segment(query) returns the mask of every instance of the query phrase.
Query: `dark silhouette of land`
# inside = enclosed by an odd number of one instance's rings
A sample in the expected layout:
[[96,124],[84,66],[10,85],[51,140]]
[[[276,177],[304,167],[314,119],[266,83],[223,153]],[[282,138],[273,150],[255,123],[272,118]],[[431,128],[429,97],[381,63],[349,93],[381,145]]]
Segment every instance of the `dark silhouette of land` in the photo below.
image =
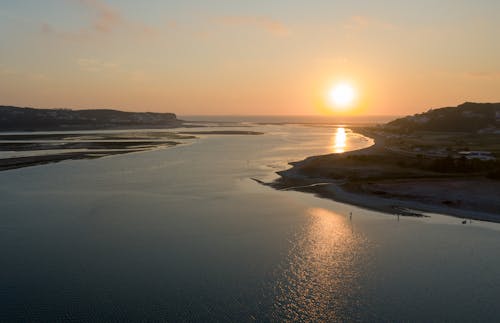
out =
[[483,133],[491,133],[496,131],[500,131],[500,103],[475,103],[467,102],[455,107],[448,107],[436,109],[432,109],[426,112],[394,120],[388,123],[383,127],[385,131],[389,132],[404,133],[410,133],[418,131],[452,132]]
[[44,109],[26,108],[7,106],[0,106],[0,131],[49,131],[72,130],[122,129],[139,128],[172,128],[181,126],[184,122],[177,119],[176,115],[172,113],[129,112],[107,109],[73,110],[67,109]]

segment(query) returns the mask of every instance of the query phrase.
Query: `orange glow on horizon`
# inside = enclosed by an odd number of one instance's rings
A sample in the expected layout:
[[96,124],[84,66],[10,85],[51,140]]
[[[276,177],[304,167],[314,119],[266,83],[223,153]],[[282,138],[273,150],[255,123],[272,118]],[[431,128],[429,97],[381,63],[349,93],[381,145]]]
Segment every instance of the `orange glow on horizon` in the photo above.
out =
[[[342,2],[342,10],[322,10],[339,5],[331,1],[321,0],[322,5],[313,6],[300,2],[287,3],[287,11],[281,15],[270,14],[268,2],[253,2],[250,7],[234,1],[206,7],[207,12],[200,16],[197,1],[185,1],[181,7],[172,1],[154,1],[155,5],[144,5],[130,1],[84,0],[78,1],[62,1],[58,7],[40,7],[20,1],[9,1],[0,13],[5,32],[3,42],[11,50],[3,52],[0,64],[0,104],[41,108],[74,108],[79,109],[110,108],[128,111],[174,112],[179,115],[309,115],[344,116],[407,115],[445,106],[453,106],[466,102],[498,102],[500,83],[498,60],[500,47],[495,45],[500,21],[492,12],[498,12],[498,2],[488,0],[480,6],[470,2],[456,8],[460,14],[447,16],[447,20],[433,19],[430,26],[427,15],[420,15],[421,2],[413,2],[407,6],[386,6],[390,14],[380,15],[379,8],[367,7],[360,16],[359,7],[355,2]],[[482,22],[460,19],[472,11]],[[37,52],[37,60],[17,54]],[[332,88],[346,82],[354,91],[344,87],[337,91]],[[431,13],[436,15],[449,11],[443,6]],[[449,60],[448,52],[463,53]],[[420,48],[426,48],[426,55],[421,55]]]

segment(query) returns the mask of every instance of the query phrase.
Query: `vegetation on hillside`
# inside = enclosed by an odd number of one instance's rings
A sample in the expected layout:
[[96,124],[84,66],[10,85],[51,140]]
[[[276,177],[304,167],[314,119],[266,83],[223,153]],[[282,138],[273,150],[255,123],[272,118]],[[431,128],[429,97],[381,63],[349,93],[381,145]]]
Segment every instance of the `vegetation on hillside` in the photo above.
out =
[[448,107],[436,109],[432,109],[426,112],[401,118],[388,123],[383,128],[387,131],[410,133],[417,131],[457,132],[465,132],[469,133],[476,132],[490,133],[500,131],[500,103],[473,103],[467,102],[456,107]]

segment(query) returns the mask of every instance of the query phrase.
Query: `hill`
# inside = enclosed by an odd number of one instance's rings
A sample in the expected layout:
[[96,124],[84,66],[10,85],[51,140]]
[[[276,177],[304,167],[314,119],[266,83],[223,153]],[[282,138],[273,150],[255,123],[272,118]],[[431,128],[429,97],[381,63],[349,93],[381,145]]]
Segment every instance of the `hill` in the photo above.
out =
[[389,122],[384,126],[384,130],[398,132],[409,133],[417,131],[456,132],[479,133],[495,133],[500,132],[500,103],[475,103],[467,102],[456,107],[448,107],[436,109],[432,109],[427,112],[405,117]]
[[37,131],[60,130],[81,130],[104,129],[129,128],[147,127],[162,128],[170,128],[182,125],[182,121],[177,119],[176,115],[172,113],[130,112],[126,112],[117,110],[105,109],[78,110],[64,109],[45,109],[25,108],[9,106],[0,106],[0,131]]

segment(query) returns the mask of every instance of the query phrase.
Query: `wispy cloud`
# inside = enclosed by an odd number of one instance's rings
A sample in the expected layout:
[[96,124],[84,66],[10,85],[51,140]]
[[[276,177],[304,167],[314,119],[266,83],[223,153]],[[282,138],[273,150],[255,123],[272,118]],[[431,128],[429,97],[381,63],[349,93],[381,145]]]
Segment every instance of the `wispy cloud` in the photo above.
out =
[[344,25],[345,29],[353,31],[361,31],[367,29],[381,29],[388,30],[395,29],[396,26],[390,23],[373,18],[366,16],[359,15],[355,15],[350,17]]
[[34,71],[25,71],[18,69],[14,69],[11,67],[7,67],[3,65],[0,65],[0,76],[7,78],[11,77],[12,78],[16,78],[16,77],[24,79],[22,80],[42,81],[49,81],[50,79],[46,74]]
[[80,68],[82,71],[89,72],[100,72],[108,70],[117,70],[119,66],[119,64],[112,62],[108,62],[96,59],[82,58],[81,58],[77,60],[77,64]]
[[119,11],[103,2],[96,0],[75,0],[80,4],[85,7],[89,10],[94,13],[94,19],[92,22],[92,26],[96,31],[101,32],[111,32],[117,27],[126,23],[126,21]]
[[41,32],[45,34],[49,34],[58,36],[62,38],[81,40],[89,38],[96,34],[109,34],[121,29],[129,33],[138,34],[142,36],[150,36],[156,33],[155,29],[143,23],[131,21],[121,14],[121,12],[116,8],[100,0],[65,0],[71,4],[76,4],[90,13],[92,18],[88,25],[76,31],[68,31],[60,30],[48,23],[43,23],[40,27]]
[[75,62],[81,72],[88,73],[107,73],[110,75],[119,75],[120,79],[134,82],[139,83],[144,83],[150,80],[149,75],[144,70],[135,68],[131,68],[125,64],[117,63],[119,62],[110,61],[94,58],[78,58]]
[[258,28],[276,36],[286,36],[290,34],[290,31],[285,24],[276,20],[267,17],[255,16],[225,16],[223,17],[219,17],[215,19],[216,23],[227,26],[250,26]]

